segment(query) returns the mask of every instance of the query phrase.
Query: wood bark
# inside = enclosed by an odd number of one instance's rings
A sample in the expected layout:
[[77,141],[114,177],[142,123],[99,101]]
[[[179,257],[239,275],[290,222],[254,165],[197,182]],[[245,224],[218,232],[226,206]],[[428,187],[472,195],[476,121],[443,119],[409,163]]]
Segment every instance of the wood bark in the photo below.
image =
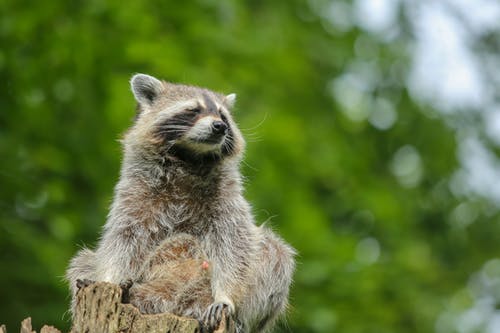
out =
[[[168,313],[150,315],[142,314],[132,304],[122,304],[122,290],[118,285],[102,282],[91,284],[80,289],[77,294],[77,300],[73,324],[70,333],[140,333],[144,332],[153,333],[202,333],[199,322],[194,319],[181,317]],[[234,333],[234,322],[224,317],[219,328],[213,333]],[[21,333],[37,333],[32,328],[30,317],[21,322]],[[58,329],[46,325],[41,328],[40,333],[62,333]],[[3,324],[0,328],[0,333],[6,333],[6,329]]]

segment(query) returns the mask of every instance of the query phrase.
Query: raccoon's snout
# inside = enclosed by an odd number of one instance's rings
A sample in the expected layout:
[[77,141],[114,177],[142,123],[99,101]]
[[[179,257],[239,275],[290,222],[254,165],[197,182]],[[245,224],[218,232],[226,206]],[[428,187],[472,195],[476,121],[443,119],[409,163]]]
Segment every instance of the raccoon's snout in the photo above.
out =
[[[219,117],[207,116],[198,119],[194,125],[185,133],[181,139],[183,141],[192,147],[196,150],[208,151],[219,150],[230,130],[229,125]],[[202,147],[198,145],[202,143]]]
[[212,123],[211,128],[212,132],[217,135],[223,135],[227,134],[228,130],[228,126],[222,121],[217,120]]

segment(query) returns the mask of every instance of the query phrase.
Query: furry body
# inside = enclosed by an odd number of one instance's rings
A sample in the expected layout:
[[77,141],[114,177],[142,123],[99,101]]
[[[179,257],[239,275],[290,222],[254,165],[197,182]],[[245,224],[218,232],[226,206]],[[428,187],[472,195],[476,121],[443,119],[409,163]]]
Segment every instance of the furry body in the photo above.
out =
[[152,314],[156,313],[169,312],[177,315],[198,318],[202,318],[206,309],[213,301],[210,283],[210,273],[208,261],[197,239],[189,234],[179,234],[168,238],[162,242],[146,261],[139,278],[138,283],[133,284],[129,291],[129,301],[143,313]]
[[[145,312],[171,312],[193,316],[213,329],[217,326],[223,310],[235,317],[241,332],[265,332],[278,316],[285,312],[294,266],[294,250],[266,227],[255,225],[250,206],[242,194],[242,182],[239,166],[244,147],[244,141],[229,112],[235,95],[224,96],[201,88],[167,83],[146,75],[138,74],[131,80],[132,89],[139,104],[139,117],[123,139],[124,153],[120,179],[115,188],[115,197],[99,243],[95,251],[83,249],[72,259],[67,274],[74,298],[77,278],[118,283],[130,280],[135,283],[131,290],[131,302]],[[200,248],[187,256],[194,266],[183,266],[191,274],[175,273],[175,259],[161,253],[169,253],[179,234],[188,235],[184,241]],[[188,282],[196,281],[200,301],[184,299],[178,288]],[[210,265],[208,280],[201,275],[192,274],[205,257]],[[159,265],[151,265],[152,258],[162,258]],[[186,280],[180,284],[171,280],[178,278]]]

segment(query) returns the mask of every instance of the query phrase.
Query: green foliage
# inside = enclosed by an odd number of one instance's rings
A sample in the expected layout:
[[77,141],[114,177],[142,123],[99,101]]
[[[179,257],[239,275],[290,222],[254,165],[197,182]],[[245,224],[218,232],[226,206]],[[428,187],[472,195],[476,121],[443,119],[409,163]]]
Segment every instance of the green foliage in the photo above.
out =
[[[204,86],[227,93],[239,93],[235,115],[249,143],[243,170],[247,178],[247,195],[259,220],[272,226],[299,251],[298,266],[287,324],[280,327],[282,332],[433,332],[438,315],[449,308],[466,309],[473,300],[466,286],[471,274],[479,270],[487,260],[500,256],[498,214],[482,199],[453,196],[448,181],[457,167],[455,133],[427,107],[418,106],[410,97],[402,79],[394,71],[394,63],[407,70],[405,39],[399,44],[385,44],[364,31],[341,32],[325,26],[306,2],[220,1],[61,1],[36,2],[5,0],[0,2],[0,153],[3,158],[0,167],[0,321],[15,329],[22,318],[32,315],[35,326],[48,323],[68,329],[68,292],[62,278],[68,261],[81,244],[94,245],[108,209],[122,156],[118,139],[134,117],[134,102],[127,83],[132,73],[145,72],[172,81]],[[366,93],[370,109],[379,98],[389,100],[398,116],[393,126],[380,131],[362,116],[367,107],[361,98],[349,109],[331,96],[337,78],[353,59],[373,61],[382,75],[375,90]],[[457,222],[463,214],[453,214],[461,204],[462,210],[478,212],[474,223],[464,226]],[[354,51],[360,42],[368,45],[363,54]]]

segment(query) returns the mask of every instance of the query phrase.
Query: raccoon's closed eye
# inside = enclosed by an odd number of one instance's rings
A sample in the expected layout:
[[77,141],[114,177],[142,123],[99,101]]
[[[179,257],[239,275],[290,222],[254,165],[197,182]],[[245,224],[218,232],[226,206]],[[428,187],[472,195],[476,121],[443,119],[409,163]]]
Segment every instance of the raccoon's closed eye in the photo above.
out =
[[201,112],[201,108],[200,107],[196,107],[194,108],[193,108],[186,110],[192,112],[196,113],[200,113]]

